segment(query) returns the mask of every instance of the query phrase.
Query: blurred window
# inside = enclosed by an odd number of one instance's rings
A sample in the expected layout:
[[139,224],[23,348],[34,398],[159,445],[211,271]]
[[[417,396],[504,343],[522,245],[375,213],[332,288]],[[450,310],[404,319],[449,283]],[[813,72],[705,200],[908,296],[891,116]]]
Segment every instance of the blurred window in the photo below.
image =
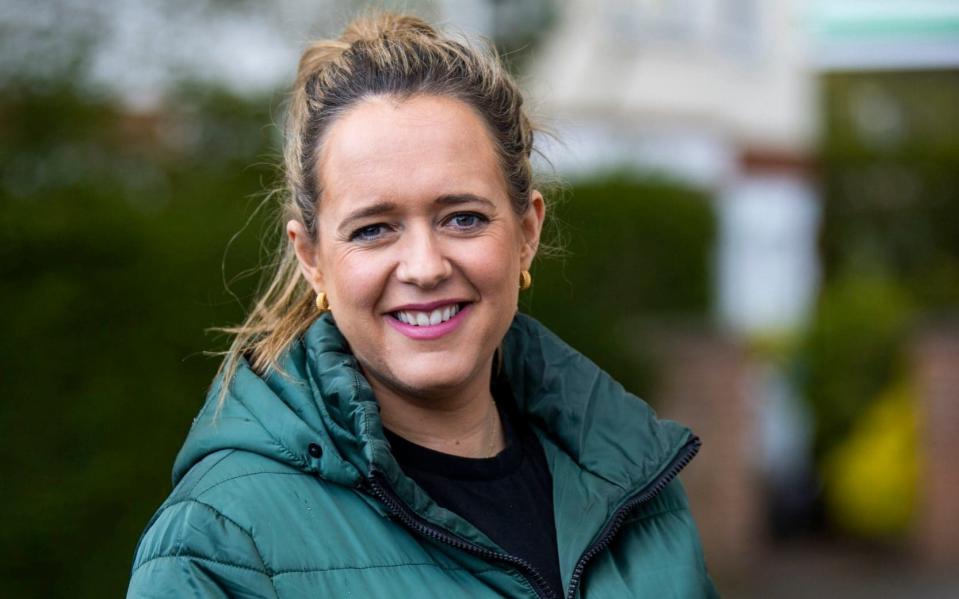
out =
[[760,8],[756,0],[723,0],[718,3],[716,26],[716,39],[720,48],[740,58],[749,58],[755,56],[758,51],[761,22]]

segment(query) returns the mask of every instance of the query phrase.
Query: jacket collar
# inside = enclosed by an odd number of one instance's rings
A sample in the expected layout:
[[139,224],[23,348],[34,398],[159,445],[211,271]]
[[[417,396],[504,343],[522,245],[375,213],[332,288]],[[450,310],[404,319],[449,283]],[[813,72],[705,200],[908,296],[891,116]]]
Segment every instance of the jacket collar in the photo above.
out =
[[[211,453],[225,449],[237,449],[257,453],[338,484],[356,486],[375,469],[383,473],[401,496],[417,511],[435,512],[435,504],[398,468],[384,436],[375,397],[330,315],[325,313],[288,350],[281,363],[283,372],[271,372],[262,378],[242,361],[219,416],[215,417],[215,403],[223,380],[217,379],[174,464],[174,483],[178,482],[190,467]],[[673,422],[658,420],[649,406],[628,392],[611,377],[532,318],[517,313],[502,345],[504,369],[520,412],[526,415],[539,433],[587,473],[626,493],[641,487],[657,475],[691,437],[689,430]]]

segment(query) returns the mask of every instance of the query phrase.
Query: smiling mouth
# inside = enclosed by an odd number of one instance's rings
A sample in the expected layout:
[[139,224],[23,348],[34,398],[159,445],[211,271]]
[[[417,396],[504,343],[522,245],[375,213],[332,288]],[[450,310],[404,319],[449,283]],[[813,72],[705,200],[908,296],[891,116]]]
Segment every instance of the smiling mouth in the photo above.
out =
[[467,302],[461,302],[425,311],[413,310],[402,310],[390,313],[391,317],[405,324],[416,327],[436,326],[449,320],[462,310],[467,304]]

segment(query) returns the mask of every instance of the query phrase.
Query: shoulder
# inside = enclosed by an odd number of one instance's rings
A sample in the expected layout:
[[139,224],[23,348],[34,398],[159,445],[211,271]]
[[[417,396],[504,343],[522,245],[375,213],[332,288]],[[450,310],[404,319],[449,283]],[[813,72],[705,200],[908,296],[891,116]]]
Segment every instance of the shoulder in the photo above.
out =
[[239,503],[238,498],[247,496],[258,491],[274,494],[288,486],[304,485],[311,482],[313,487],[318,479],[313,475],[286,464],[256,453],[235,449],[213,452],[193,466],[183,477],[174,489],[170,497],[161,507],[161,511],[180,502],[196,502],[209,504],[225,511],[234,511],[242,508],[248,500]]
[[262,573],[271,578],[289,571],[323,571],[348,567],[367,567],[384,563],[395,564],[419,554],[418,545],[386,516],[383,507],[374,499],[356,489],[331,482],[260,455],[240,450],[225,450],[211,454],[192,467],[161,506],[140,539],[133,564],[134,575],[152,562],[178,557]]
[[194,466],[180,482],[154,515],[140,539],[135,554],[127,597],[173,597],[200,594],[204,596],[228,596],[241,589],[247,589],[267,598],[276,595],[270,574],[271,568],[261,549],[252,522],[241,514],[236,513],[225,499],[238,484],[256,484],[255,480],[288,470],[279,464],[264,464],[255,455],[230,450],[212,454]]
[[622,529],[610,550],[597,556],[592,566],[593,572],[585,582],[583,589],[599,596],[632,596],[635,589],[655,590],[654,594],[662,596],[691,597],[716,597],[716,592],[707,570],[698,533],[682,486],[678,478],[665,487],[661,493],[637,509],[624,521]]
[[682,484],[678,478],[670,482],[660,493],[633,511],[623,524],[625,528],[646,537],[660,537],[678,550],[674,556],[688,559],[697,566],[702,565],[702,553],[698,531],[692,516],[686,494]]
[[706,565],[699,535],[683,485],[678,478],[668,484],[660,494],[637,510],[627,522],[628,537],[633,537],[633,541],[645,548],[658,547],[659,551],[646,551],[643,558],[648,561],[643,571],[671,572],[682,575],[690,586],[689,596],[714,596],[715,592]]
[[[171,494],[154,515],[139,542],[134,565],[134,570],[152,559],[162,559],[165,554],[202,552],[203,548],[191,549],[199,538],[217,538],[232,541],[225,546],[252,546],[253,540],[250,517],[237,511],[237,502],[243,494],[241,488],[264,487],[269,478],[307,476],[287,466],[251,453],[235,450],[225,450],[211,454],[193,466],[174,488]],[[239,560],[245,566],[262,568],[264,564],[246,563],[250,560]]]
[[277,549],[283,536],[295,530],[313,508],[346,501],[359,501],[350,491],[284,464],[260,455],[240,450],[223,450],[209,455],[191,468],[152,518],[138,545],[133,565],[134,573],[153,561],[183,556],[270,574],[284,565]]

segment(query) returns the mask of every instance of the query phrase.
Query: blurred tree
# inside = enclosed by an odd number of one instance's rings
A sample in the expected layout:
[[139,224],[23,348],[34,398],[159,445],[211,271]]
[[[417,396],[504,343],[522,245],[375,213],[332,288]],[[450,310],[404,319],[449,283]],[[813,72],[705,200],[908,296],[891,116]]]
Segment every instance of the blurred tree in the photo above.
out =
[[858,277],[850,276],[832,281],[823,289],[816,314],[804,341],[804,389],[814,411],[817,437],[817,455],[821,456],[848,433],[859,416],[902,369],[900,348],[906,337],[914,307],[907,292],[893,281],[877,277]]
[[822,174],[824,198],[824,225],[821,238],[828,281],[849,273],[873,273],[893,279],[907,288],[921,306],[930,309],[947,309],[959,305],[959,190],[959,78],[959,71],[834,74],[825,79],[826,134],[822,151]]
[[812,401],[818,419],[817,448],[820,456],[849,431],[856,416],[900,373],[900,351],[913,322],[921,314],[953,311],[959,304],[959,143],[959,71],[839,73],[824,77],[825,126],[820,160],[825,214],[820,238],[824,261],[825,282],[819,308],[805,345],[805,393]]
[[[40,92],[9,90],[0,98],[0,115],[5,143],[0,148],[0,309],[3,319],[0,423],[5,433],[1,446],[6,481],[0,507],[7,515],[0,539],[6,596],[120,596],[125,586],[135,541],[151,513],[168,492],[171,463],[218,363],[199,354],[217,346],[202,334],[210,325],[237,321],[243,307],[224,292],[222,270],[226,243],[252,212],[243,198],[257,198],[273,174],[256,163],[273,150],[263,111],[267,98],[247,103],[213,91],[182,90],[164,112],[132,115],[108,103],[89,100],[65,86]],[[258,263],[260,220],[230,247],[229,263],[247,267]],[[236,284],[241,299],[249,295],[251,280]]]
[[894,386],[907,375],[904,350],[917,320],[954,311],[959,307],[959,150],[959,70],[927,72],[830,73],[824,80],[825,123],[821,159],[824,217],[821,238],[825,279],[818,310],[803,346],[803,390],[813,406],[817,425],[816,451],[825,475],[827,505],[844,528],[863,534],[901,532],[911,513],[917,455],[912,435],[915,421],[913,395]]

